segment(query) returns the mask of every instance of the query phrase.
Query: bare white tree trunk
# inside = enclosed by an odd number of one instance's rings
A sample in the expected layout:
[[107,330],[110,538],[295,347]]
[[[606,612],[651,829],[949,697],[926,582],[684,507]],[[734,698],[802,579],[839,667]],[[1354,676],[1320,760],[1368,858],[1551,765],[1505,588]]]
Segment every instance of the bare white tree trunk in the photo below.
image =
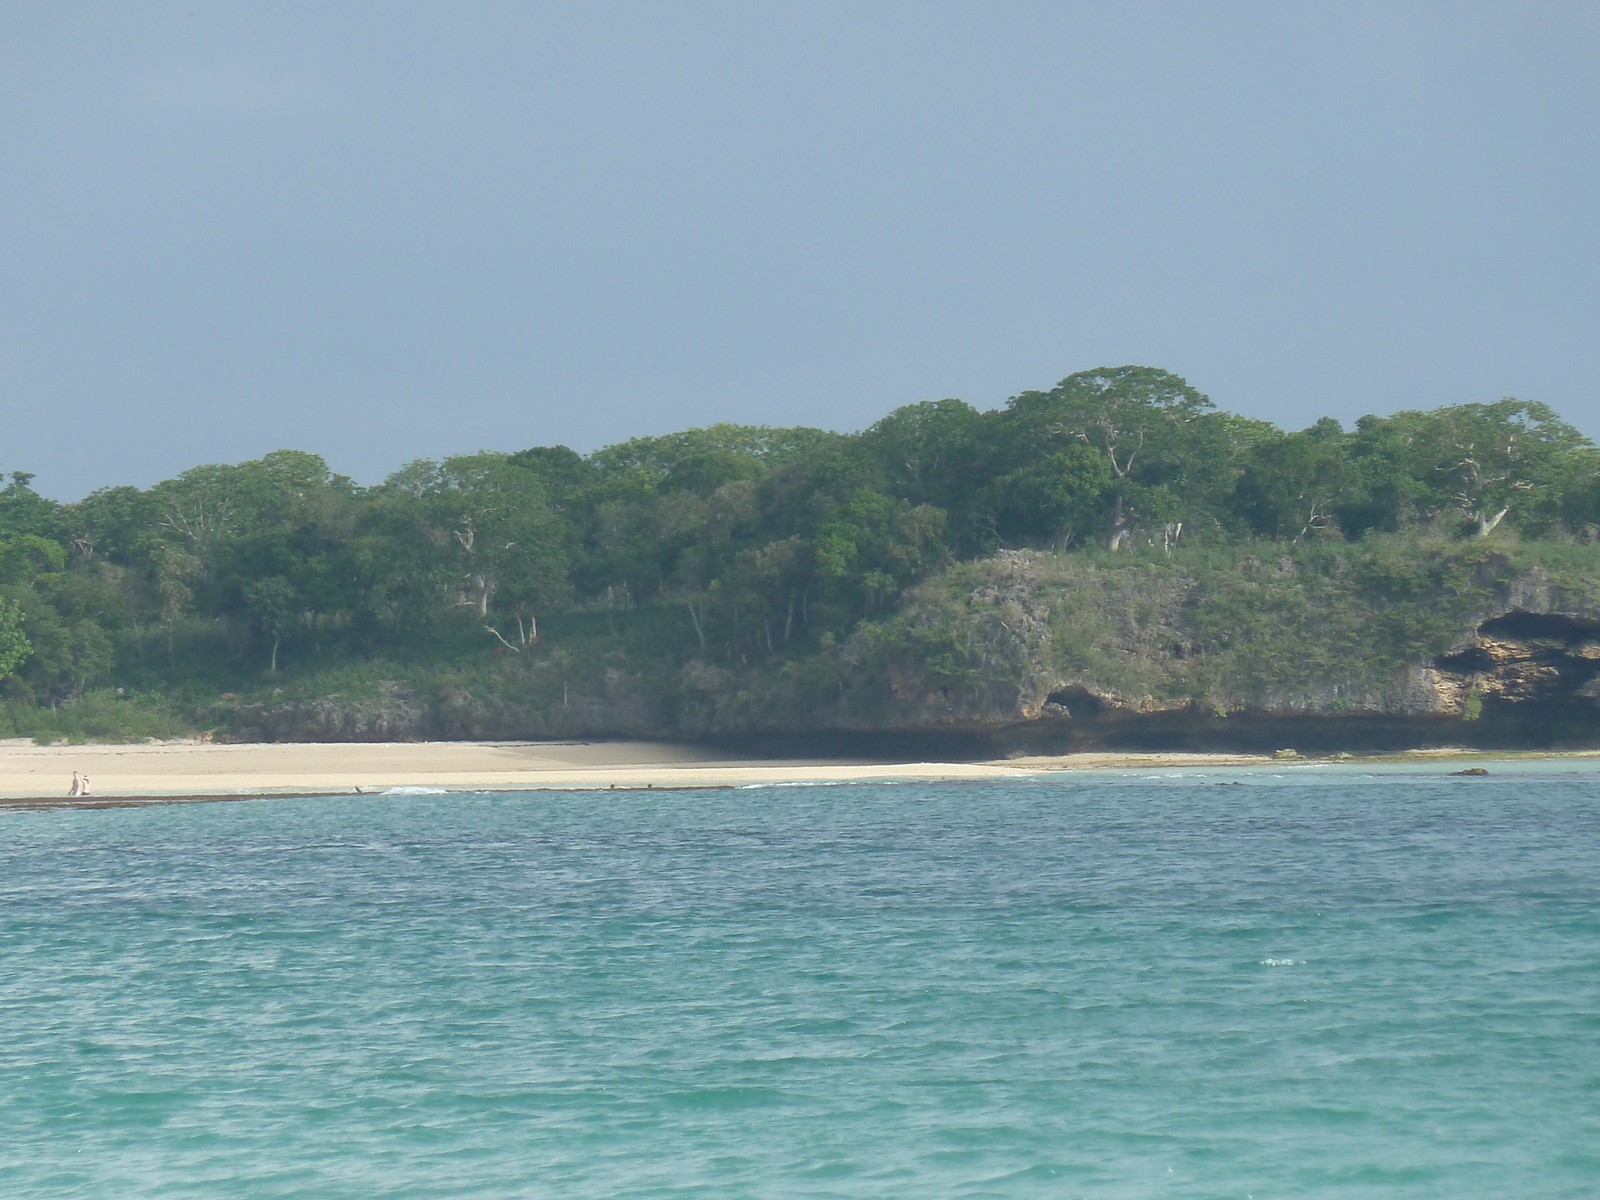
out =
[[1112,552],[1118,551],[1131,537],[1124,496],[1118,494],[1108,515],[1106,541],[1107,549]]
[[517,645],[513,645],[502,636],[496,628],[485,625],[482,627],[494,636],[505,648],[514,652],[520,653],[521,647]]

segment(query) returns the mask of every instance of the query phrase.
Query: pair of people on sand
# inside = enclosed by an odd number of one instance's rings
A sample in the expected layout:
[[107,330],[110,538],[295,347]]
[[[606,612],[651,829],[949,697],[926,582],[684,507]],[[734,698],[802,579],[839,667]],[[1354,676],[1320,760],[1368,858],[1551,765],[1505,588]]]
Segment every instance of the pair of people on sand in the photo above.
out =
[[89,778],[85,775],[80,775],[76,770],[73,774],[69,797],[84,796],[91,795]]

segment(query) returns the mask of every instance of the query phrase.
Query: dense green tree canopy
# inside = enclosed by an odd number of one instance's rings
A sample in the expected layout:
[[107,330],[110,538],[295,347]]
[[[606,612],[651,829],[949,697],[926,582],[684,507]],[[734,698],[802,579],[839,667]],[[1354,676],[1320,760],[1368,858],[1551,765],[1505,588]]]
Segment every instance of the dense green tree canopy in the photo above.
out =
[[555,445],[410,463],[376,487],[358,487],[314,455],[285,449],[239,465],[201,465],[147,489],[111,486],[65,506],[36,495],[26,472],[13,472],[0,490],[0,672],[14,696],[55,706],[99,685],[160,686],[185,677],[271,677],[309,663],[379,656],[523,654],[546,642],[550,620],[632,622],[709,659],[744,660],[838,641],[857,623],[893,607],[908,586],[939,565],[1026,546],[1104,555],[1191,542],[1347,540],[1410,528],[1465,540],[1508,530],[1521,537],[1600,537],[1600,452],[1542,403],[1515,399],[1364,417],[1348,431],[1329,418],[1292,433],[1226,412],[1176,374],[1133,365],[1082,372],[986,413],[953,398],[900,407],[857,435],[727,424],[620,442],[585,456]]

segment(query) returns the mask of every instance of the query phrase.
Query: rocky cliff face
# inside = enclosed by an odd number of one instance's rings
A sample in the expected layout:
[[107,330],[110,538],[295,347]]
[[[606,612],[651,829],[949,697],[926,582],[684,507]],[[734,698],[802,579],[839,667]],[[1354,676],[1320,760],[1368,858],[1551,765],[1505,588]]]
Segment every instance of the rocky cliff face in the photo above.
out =
[[1024,717],[994,731],[998,741],[1009,747],[1037,751],[1098,748],[1270,750],[1291,747],[1306,751],[1401,749],[1437,745],[1538,749],[1600,746],[1600,622],[1563,615],[1515,610],[1483,622],[1459,647],[1428,664],[1403,667],[1383,689],[1349,689],[1332,682],[1286,694],[1263,696],[1258,703],[1225,713],[1191,700],[1156,702],[1066,686],[1050,694],[1037,717]]
[[379,684],[377,697],[352,700],[334,694],[303,702],[261,703],[238,706],[219,705],[200,713],[202,721],[225,719],[241,740],[325,742],[376,742],[429,740],[434,722],[431,706],[419,699],[405,681],[385,681]]
[[756,667],[706,661],[610,666],[561,689],[559,705],[485,680],[418,693],[401,681],[383,685],[375,697],[242,706],[227,715],[238,737],[267,740],[376,740],[622,736],[713,739],[754,746],[830,750],[901,738],[895,753],[989,755],[1086,749],[1394,749],[1425,745],[1550,746],[1600,745],[1600,572],[1554,571],[1483,553],[1385,565],[1350,553],[1313,560],[1243,558],[1223,569],[1166,562],[1088,563],[1069,557],[1018,553],[954,569],[911,595],[898,614],[804,660]]
[[[1205,636],[1197,609],[1211,600],[1199,580],[1179,574],[1143,581],[1133,572],[1118,586],[1100,586],[1088,598],[1106,618],[1093,638],[1095,653],[1062,653],[1053,605],[1083,604],[1085,588],[1065,585],[1016,555],[970,596],[969,633],[992,625],[983,641],[990,669],[976,686],[951,688],[917,659],[898,658],[888,674],[901,726],[984,730],[998,746],[1040,752],[1101,748],[1150,749],[1394,749],[1438,744],[1539,747],[1600,745],[1600,593],[1588,578],[1559,577],[1539,567],[1480,578],[1475,604],[1434,627],[1437,652],[1394,663],[1375,626],[1364,645],[1363,624],[1381,625],[1385,604],[1401,603],[1371,596],[1372,613],[1355,612],[1354,628],[1338,629],[1318,603],[1349,605],[1350,597],[1325,592],[1298,609],[1279,603],[1287,589],[1260,588],[1251,599],[1274,612],[1273,645],[1255,650],[1247,639],[1226,647]],[[1437,603],[1425,595],[1404,600],[1415,607]],[[1280,584],[1293,574],[1286,567],[1272,569]]]

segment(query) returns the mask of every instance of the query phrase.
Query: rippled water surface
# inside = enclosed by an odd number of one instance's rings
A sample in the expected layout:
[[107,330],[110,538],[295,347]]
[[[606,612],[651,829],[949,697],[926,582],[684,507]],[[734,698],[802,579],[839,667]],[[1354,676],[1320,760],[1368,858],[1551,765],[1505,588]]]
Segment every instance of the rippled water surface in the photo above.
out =
[[0,1196],[324,1197],[1595,1197],[1600,1184],[1600,775],[1498,771],[1487,780],[1428,773],[1050,777],[1015,783],[761,788],[725,791],[399,795],[0,814]]

